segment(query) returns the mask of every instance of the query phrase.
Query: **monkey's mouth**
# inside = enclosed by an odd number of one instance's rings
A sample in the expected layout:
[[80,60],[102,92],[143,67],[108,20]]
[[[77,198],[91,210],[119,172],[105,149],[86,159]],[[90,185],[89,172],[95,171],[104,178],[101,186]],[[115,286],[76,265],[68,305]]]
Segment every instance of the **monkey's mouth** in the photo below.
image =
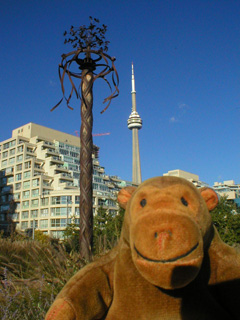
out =
[[188,251],[186,253],[175,257],[167,260],[157,260],[151,259],[147,257],[146,257],[139,252],[135,246],[134,244],[134,248],[136,252],[138,255],[139,256],[143,259],[150,262],[159,263],[165,263],[174,262],[183,258],[189,255],[195,250],[196,250],[199,245],[199,243],[198,243],[195,245]]

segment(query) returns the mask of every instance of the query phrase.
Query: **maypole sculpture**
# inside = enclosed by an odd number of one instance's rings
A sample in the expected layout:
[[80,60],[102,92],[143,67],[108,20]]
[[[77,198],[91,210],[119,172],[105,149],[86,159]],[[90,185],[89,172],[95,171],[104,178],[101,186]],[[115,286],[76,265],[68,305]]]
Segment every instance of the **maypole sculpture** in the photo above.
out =
[[[81,117],[80,140],[80,239],[80,254],[82,258],[90,261],[92,254],[93,232],[92,188],[92,175],[93,171],[92,162],[92,156],[93,144],[92,137],[93,115],[92,111],[93,103],[93,84],[96,79],[101,78],[105,80],[112,91],[111,84],[106,78],[108,74],[112,73],[112,81],[115,91],[102,102],[108,105],[100,112],[102,113],[109,107],[111,100],[119,94],[118,86],[119,80],[116,68],[114,64],[115,58],[111,57],[107,54],[109,41],[105,41],[105,34],[107,30],[107,26],[103,24],[100,28],[96,23],[100,23],[98,19],[90,17],[90,24],[87,28],[85,25],[76,28],[72,26],[69,33],[65,31],[64,36],[68,36],[63,43],[71,43],[75,50],[62,55],[62,60],[59,66],[59,78],[60,78],[63,97],[51,110],[52,112],[65,98],[68,108],[73,109],[69,104],[74,92],[77,98],[81,98]],[[67,99],[65,95],[64,81],[66,75],[72,86],[70,94]],[[72,78],[80,79],[80,84],[77,89]],[[80,71],[76,72],[72,70],[73,65],[77,66]]]

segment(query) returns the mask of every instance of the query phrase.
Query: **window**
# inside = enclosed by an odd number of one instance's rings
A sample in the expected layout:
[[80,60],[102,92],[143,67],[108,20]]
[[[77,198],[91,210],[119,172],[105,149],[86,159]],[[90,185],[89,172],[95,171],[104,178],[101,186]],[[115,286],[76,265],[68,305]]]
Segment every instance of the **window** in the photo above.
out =
[[12,191],[12,186],[5,186],[2,188],[2,192],[5,193],[5,192],[8,193]]
[[51,236],[54,238],[58,239],[63,238],[63,231],[57,230],[58,231],[54,230],[56,231],[51,231]]
[[28,208],[29,208],[29,201],[23,201],[22,203],[22,207],[23,209]]
[[51,219],[51,227],[66,227],[66,219]]
[[80,196],[75,196],[75,203],[78,204],[80,203]]
[[3,168],[5,166],[7,166],[7,160],[3,160],[2,163]]
[[75,215],[78,216],[80,215],[80,212],[79,207],[75,207]]
[[15,158],[13,157],[9,159],[9,164],[14,164],[15,162]]
[[106,200],[100,199],[98,199],[98,206],[105,206],[106,204]]
[[22,214],[22,219],[28,219],[29,217],[29,211],[23,211]]
[[15,178],[16,176],[16,181],[18,181],[22,179],[22,174],[20,172],[19,174],[16,174]]
[[31,168],[31,161],[29,161],[25,163],[25,169],[27,169]]
[[108,201],[107,201],[109,206],[114,207],[118,206],[116,205],[116,201],[112,200],[113,199],[108,199]]
[[16,171],[21,171],[22,169],[22,164],[18,164],[16,167]]
[[8,156],[8,151],[6,151],[2,153],[2,158],[7,158]]
[[15,155],[15,149],[11,149],[9,152],[10,157],[11,155]]
[[39,179],[33,179],[32,182],[32,186],[34,187],[39,186]]
[[33,228],[33,221],[34,221],[34,227],[35,229],[38,228],[38,220],[34,220],[32,221],[30,223],[31,228]]
[[46,189],[42,189],[42,195],[45,196],[50,194],[50,190]]
[[16,161],[19,162],[23,160],[23,155],[20,155],[16,157]]
[[56,197],[52,197],[52,204],[68,204],[66,203],[71,204],[72,202],[72,197],[70,196],[58,196]]
[[37,218],[38,216],[38,210],[31,210],[31,218]]
[[39,196],[39,189],[33,189],[32,192],[32,197],[36,197]]
[[39,225],[40,229],[44,229],[48,228],[48,220],[46,219],[44,220],[40,220]]
[[16,145],[16,140],[12,140],[14,141],[11,141],[7,143],[6,142],[3,146],[3,150],[13,147]]
[[6,195],[2,195],[1,198],[1,202],[3,203],[7,201],[7,196]]
[[30,171],[26,171],[25,173],[24,171],[23,178],[25,179],[30,178],[31,174],[31,172]]
[[14,181],[14,177],[12,176],[13,177],[8,177],[7,179],[7,183],[13,183]]
[[23,189],[31,188],[30,187],[30,181],[27,181],[23,182]]
[[28,190],[26,191],[24,191],[23,194],[23,199],[28,199],[30,195],[30,191]]
[[5,204],[7,205],[2,205],[0,208],[1,210],[0,211],[4,212],[2,211],[8,211],[10,206],[8,205],[10,204]]
[[45,217],[48,216],[48,208],[43,208],[45,209],[41,209],[40,214],[41,217]]
[[3,143],[3,150],[10,148],[9,147],[9,143],[5,143],[4,145]]
[[20,193],[14,193],[14,200],[20,200]]
[[14,168],[13,167],[10,167],[6,168],[5,172],[6,174],[10,174],[14,172]]
[[31,207],[38,207],[39,203],[39,200],[37,199],[35,199],[31,201]]
[[[51,216],[61,216],[59,215],[63,216],[66,216],[67,214],[67,208],[65,207],[61,208],[51,208]],[[68,208],[68,213],[70,216],[70,208]]]
[[9,147],[12,147],[16,145],[16,140],[11,141],[9,143]]
[[18,153],[23,152],[23,145],[22,145],[18,147],[17,150]]
[[22,221],[21,224],[21,229],[27,229],[28,227],[28,221]]
[[49,201],[49,198],[41,198],[41,205],[44,206],[48,205]]
[[15,186],[15,190],[20,190],[21,188],[21,183],[16,183]]
[[12,219],[15,220],[19,220],[19,213],[13,213],[12,215]]

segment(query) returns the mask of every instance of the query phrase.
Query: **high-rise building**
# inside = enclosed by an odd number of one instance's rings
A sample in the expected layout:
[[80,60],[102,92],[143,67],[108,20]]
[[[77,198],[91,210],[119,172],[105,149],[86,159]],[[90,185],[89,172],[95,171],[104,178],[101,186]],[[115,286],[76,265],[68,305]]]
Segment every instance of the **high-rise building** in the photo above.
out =
[[142,128],[142,121],[136,109],[136,98],[135,83],[134,72],[133,63],[132,66],[132,93],[131,91],[132,99],[132,111],[129,117],[128,122],[128,127],[132,132],[132,182],[137,185],[141,183],[141,171],[140,158],[139,145],[138,130]]
[[[79,137],[65,133],[32,123],[29,123],[12,131],[12,137],[0,143],[0,227],[6,224],[10,214],[14,211],[13,218],[17,225],[18,229],[23,230],[36,228],[53,237],[61,238],[68,222],[69,223],[74,219],[75,223],[79,223],[79,205],[80,195],[79,184],[80,166],[79,162],[80,148],[80,141]],[[98,207],[102,206],[113,213],[117,212],[116,195],[120,188],[132,184],[123,180],[116,176],[110,176],[105,174],[104,167],[100,166],[98,155],[98,147],[94,145],[93,152],[93,213],[96,214]],[[15,211],[10,203],[13,198],[15,202]]]

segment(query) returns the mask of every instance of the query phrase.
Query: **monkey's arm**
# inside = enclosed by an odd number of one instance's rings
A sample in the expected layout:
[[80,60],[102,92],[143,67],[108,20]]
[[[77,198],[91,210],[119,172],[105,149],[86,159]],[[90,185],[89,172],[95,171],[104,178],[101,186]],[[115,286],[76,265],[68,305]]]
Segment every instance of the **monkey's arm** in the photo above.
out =
[[79,320],[100,319],[104,317],[112,301],[112,281],[114,264],[114,260],[113,260],[103,265],[95,264],[93,263],[85,267],[69,280],[57,297],[47,314],[45,320]]

